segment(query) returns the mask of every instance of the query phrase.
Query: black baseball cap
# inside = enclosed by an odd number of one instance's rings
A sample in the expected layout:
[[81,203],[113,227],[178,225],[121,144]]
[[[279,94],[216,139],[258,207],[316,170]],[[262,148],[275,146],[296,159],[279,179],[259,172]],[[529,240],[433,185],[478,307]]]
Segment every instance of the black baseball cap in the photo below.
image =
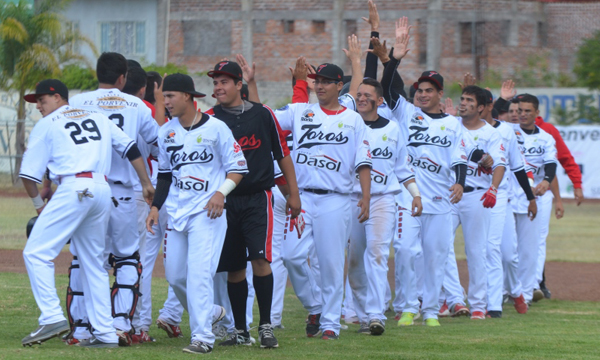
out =
[[492,118],[497,119],[499,117],[499,113],[497,109],[495,108],[493,108],[492,111]]
[[342,69],[338,65],[327,63],[325,63],[318,66],[315,74],[308,74],[308,77],[312,79],[316,79],[317,77],[321,77],[337,81],[342,82],[344,78],[344,74]]
[[426,71],[422,73],[417,82],[413,85],[416,89],[418,88],[418,84],[424,81],[428,81],[432,82],[438,86],[440,90],[443,90],[443,78],[438,72],[431,70],[433,71]]
[[195,90],[193,79],[188,75],[183,74],[179,73],[177,73],[166,76],[163,81],[163,91],[176,91],[190,94],[194,97],[205,97],[206,95]]
[[49,94],[49,95],[56,94],[60,94],[63,98],[68,99],[68,90],[66,86],[60,80],[54,79],[48,79],[40,82],[36,84],[36,88],[35,93],[28,94],[24,96],[25,101],[32,103],[37,103],[37,96]]
[[487,89],[483,89],[484,93],[485,93],[486,101],[486,105],[492,104],[494,101],[493,102],[493,97],[492,93],[488,90]]
[[222,61],[215,65],[214,69],[206,74],[210,77],[213,77],[217,75],[227,75],[233,78],[241,81],[243,78],[243,72],[241,68],[238,63],[229,61]]

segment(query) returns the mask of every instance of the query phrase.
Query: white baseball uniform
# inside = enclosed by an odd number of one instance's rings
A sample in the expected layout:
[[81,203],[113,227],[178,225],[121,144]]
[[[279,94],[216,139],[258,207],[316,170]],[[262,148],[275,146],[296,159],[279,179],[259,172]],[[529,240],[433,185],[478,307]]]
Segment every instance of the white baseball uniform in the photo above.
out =
[[[139,240],[137,207],[133,187],[139,180],[132,166],[113,152],[111,169],[108,175],[109,184],[113,196],[118,202],[118,206],[111,210],[105,253],[107,259],[109,253],[115,256],[115,270],[116,278],[113,288],[120,289],[114,295],[113,309],[114,325],[118,330],[130,331],[131,327],[130,316],[135,305],[134,291],[130,289],[119,288],[120,285],[129,286],[134,286],[139,283],[138,267],[133,263],[140,263],[135,258],[135,254],[139,249]],[[152,117],[150,109],[138,98],[115,89],[98,89],[94,91],[80,94],[70,98],[70,103],[75,106],[90,110],[95,110],[107,116],[132,139],[137,139],[138,135],[148,144],[156,143],[158,126]]]
[[224,241],[227,224],[225,214],[215,219],[209,218],[204,207],[230,172],[244,174],[248,172],[246,161],[241,148],[237,143],[228,127],[216,118],[204,114],[196,126],[189,130],[181,126],[178,119],[174,118],[159,129],[159,173],[169,174],[173,178],[165,204],[169,218],[167,228],[164,236],[166,277],[178,298],[190,315],[190,324],[193,341],[198,340],[212,345],[214,341],[212,330],[212,306],[214,298],[212,281],[216,271]]
[[[487,291],[488,300],[487,311],[502,311],[502,303],[504,275],[508,271],[514,274],[513,279],[517,279],[516,274],[518,260],[516,237],[512,236],[508,237],[504,236],[505,225],[508,218],[514,216],[508,202],[512,198],[510,179],[514,172],[524,170],[524,158],[519,148],[512,126],[496,120],[494,127],[500,135],[505,149],[507,170],[499,187],[495,206],[491,210],[490,221],[488,233],[487,260],[488,286]],[[513,297],[520,297],[521,289],[520,282],[511,281],[511,293],[519,292]],[[514,233],[514,217],[511,224]],[[512,265],[515,258],[517,262]]]
[[454,116],[443,114],[427,114],[400,96],[393,111],[394,118],[398,120],[403,136],[407,141],[408,155],[416,174],[416,179],[422,196],[423,214],[411,224],[415,227],[407,230],[411,236],[406,236],[404,223],[398,227],[399,234],[403,234],[400,243],[400,253],[406,265],[401,268],[401,282],[406,289],[402,292],[407,296],[405,312],[418,313],[419,305],[415,270],[413,265],[419,251],[423,252],[424,269],[423,278],[423,296],[422,311],[425,319],[437,318],[439,309],[438,300],[444,278],[444,268],[439,265],[446,262],[452,236],[452,224],[449,188],[454,184],[450,177],[453,167],[467,162],[464,146],[462,125]]
[[[538,264],[540,241],[531,241],[532,238],[540,239],[541,224],[539,215],[532,222],[528,217],[527,211],[529,203],[524,192],[516,185],[516,181],[513,176],[513,189],[516,197],[511,202],[515,218],[519,257],[519,277],[522,285],[524,298],[528,302],[532,302],[533,290],[539,287],[536,276],[536,268]],[[555,141],[552,136],[536,126],[533,131],[527,131],[514,124],[515,133],[521,150],[525,157],[527,171],[531,171],[534,176],[534,187],[543,181],[545,175],[544,166],[550,163],[557,164]],[[538,208],[538,213],[543,212],[545,204],[544,197],[548,195],[549,189],[546,194],[535,198]]]
[[[452,212],[452,225],[455,233],[459,225],[462,225],[469,275],[468,301],[472,311],[485,312],[487,307],[487,285],[486,252],[488,245],[487,239],[491,209],[483,207],[481,199],[492,183],[492,174],[486,174],[478,171],[478,162],[484,154],[489,154],[493,160],[492,171],[499,167],[506,167],[506,156],[501,136],[496,129],[483,120],[480,120],[483,126],[472,131],[463,126],[463,136],[465,143],[465,149],[469,158],[465,187],[462,200],[458,203],[451,206]],[[448,306],[452,306],[459,303],[464,305],[463,290],[460,284],[453,243],[454,237],[453,235],[446,266],[446,272],[443,287]]]
[[[345,108],[335,112],[322,109],[319,104],[299,104],[288,105],[276,111],[276,115],[283,130],[292,130],[294,144],[292,153],[305,216],[306,227],[301,239],[295,243],[306,241],[306,245],[298,246],[295,252],[288,252],[287,245],[284,251],[284,259],[295,290],[306,309],[313,315],[321,310],[320,324],[323,331],[329,330],[339,334],[343,291],[344,249],[349,235],[351,205],[350,194],[352,190],[355,171],[362,166],[371,166],[371,161],[368,142],[366,138],[366,127],[360,115]],[[321,272],[328,276],[321,276],[321,294],[306,296],[308,286],[314,291],[319,287],[305,282],[306,277],[301,275],[310,272],[307,262],[310,242],[314,244]],[[287,241],[294,237],[286,237]]]
[[111,192],[105,178],[111,168],[111,156],[115,153],[122,159],[135,143],[131,138],[121,131],[103,115],[69,106],[62,106],[38,122],[32,131],[19,176],[40,183],[47,168],[51,179],[59,186],[39,217],[26,244],[23,254],[36,301],[41,310],[40,325],[50,324],[65,320],[54,285],[54,264],[50,261],[56,258],[69,239],[79,259],[81,268],[79,280],[86,295],[84,299],[94,336],[104,342],[116,344],[117,340],[110,316],[110,296],[107,273],[103,268],[103,254],[111,204]]

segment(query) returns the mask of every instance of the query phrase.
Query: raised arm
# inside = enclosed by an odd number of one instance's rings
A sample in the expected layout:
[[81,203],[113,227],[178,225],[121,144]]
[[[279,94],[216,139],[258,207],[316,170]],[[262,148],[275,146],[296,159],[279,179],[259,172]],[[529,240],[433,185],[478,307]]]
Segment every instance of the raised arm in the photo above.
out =
[[255,69],[256,65],[253,61],[252,66],[249,65],[245,58],[241,54],[237,54],[236,59],[238,63],[242,69],[243,73],[243,77],[246,82],[248,86],[248,100],[254,102],[260,103],[260,99],[258,93],[258,91],[255,79]]
[[357,96],[358,88],[362,82],[361,59],[361,43],[356,35],[352,35],[348,37],[348,49],[342,49],[351,62],[352,70],[352,79],[350,85],[349,93],[355,100]]
[[[376,6],[372,0],[369,0],[368,4],[369,8],[369,18],[362,17],[362,19],[371,25],[371,39],[375,38],[379,38],[379,15]],[[371,52],[368,52],[366,58],[366,64],[365,68],[364,77],[368,77],[373,79],[377,79],[377,56]],[[373,49],[373,43],[371,42],[368,49]]]
[[409,31],[410,33],[410,27],[408,24],[408,18],[402,17],[396,23],[396,37],[394,49],[389,62],[385,68],[381,83],[384,91],[384,97],[386,101],[391,109],[395,108],[400,96],[402,96],[392,85],[394,82],[394,78],[399,75],[396,71],[396,69],[399,64],[401,59],[409,52],[408,45],[410,38]]

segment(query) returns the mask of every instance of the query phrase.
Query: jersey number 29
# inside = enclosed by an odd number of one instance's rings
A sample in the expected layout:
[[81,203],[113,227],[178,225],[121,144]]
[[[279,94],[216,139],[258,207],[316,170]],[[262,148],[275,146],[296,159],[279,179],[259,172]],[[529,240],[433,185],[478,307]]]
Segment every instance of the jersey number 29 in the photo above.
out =
[[[93,119],[88,119],[81,122],[81,126],[75,122],[70,122],[65,125],[65,129],[75,128],[71,131],[70,136],[76,145],[87,143],[90,140],[96,141],[101,140],[102,137],[98,128]],[[95,135],[82,136],[82,129],[86,131]]]

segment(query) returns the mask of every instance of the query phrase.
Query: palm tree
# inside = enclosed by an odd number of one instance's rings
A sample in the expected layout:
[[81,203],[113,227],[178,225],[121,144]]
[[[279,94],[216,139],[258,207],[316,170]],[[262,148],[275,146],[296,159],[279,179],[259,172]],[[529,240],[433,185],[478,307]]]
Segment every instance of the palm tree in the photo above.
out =
[[46,78],[59,76],[61,72],[60,66],[72,62],[87,62],[81,55],[73,51],[73,44],[80,42],[86,43],[97,53],[92,41],[64,26],[69,23],[58,13],[65,8],[70,0],[48,0],[36,1],[35,7],[22,0],[17,3],[8,3],[4,0],[0,0],[0,88],[9,91],[18,91],[19,97],[17,106],[16,152],[15,171],[13,177],[13,183],[17,182],[23,154],[25,150],[25,104],[23,97],[28,90],[35,88],[36,83]]

